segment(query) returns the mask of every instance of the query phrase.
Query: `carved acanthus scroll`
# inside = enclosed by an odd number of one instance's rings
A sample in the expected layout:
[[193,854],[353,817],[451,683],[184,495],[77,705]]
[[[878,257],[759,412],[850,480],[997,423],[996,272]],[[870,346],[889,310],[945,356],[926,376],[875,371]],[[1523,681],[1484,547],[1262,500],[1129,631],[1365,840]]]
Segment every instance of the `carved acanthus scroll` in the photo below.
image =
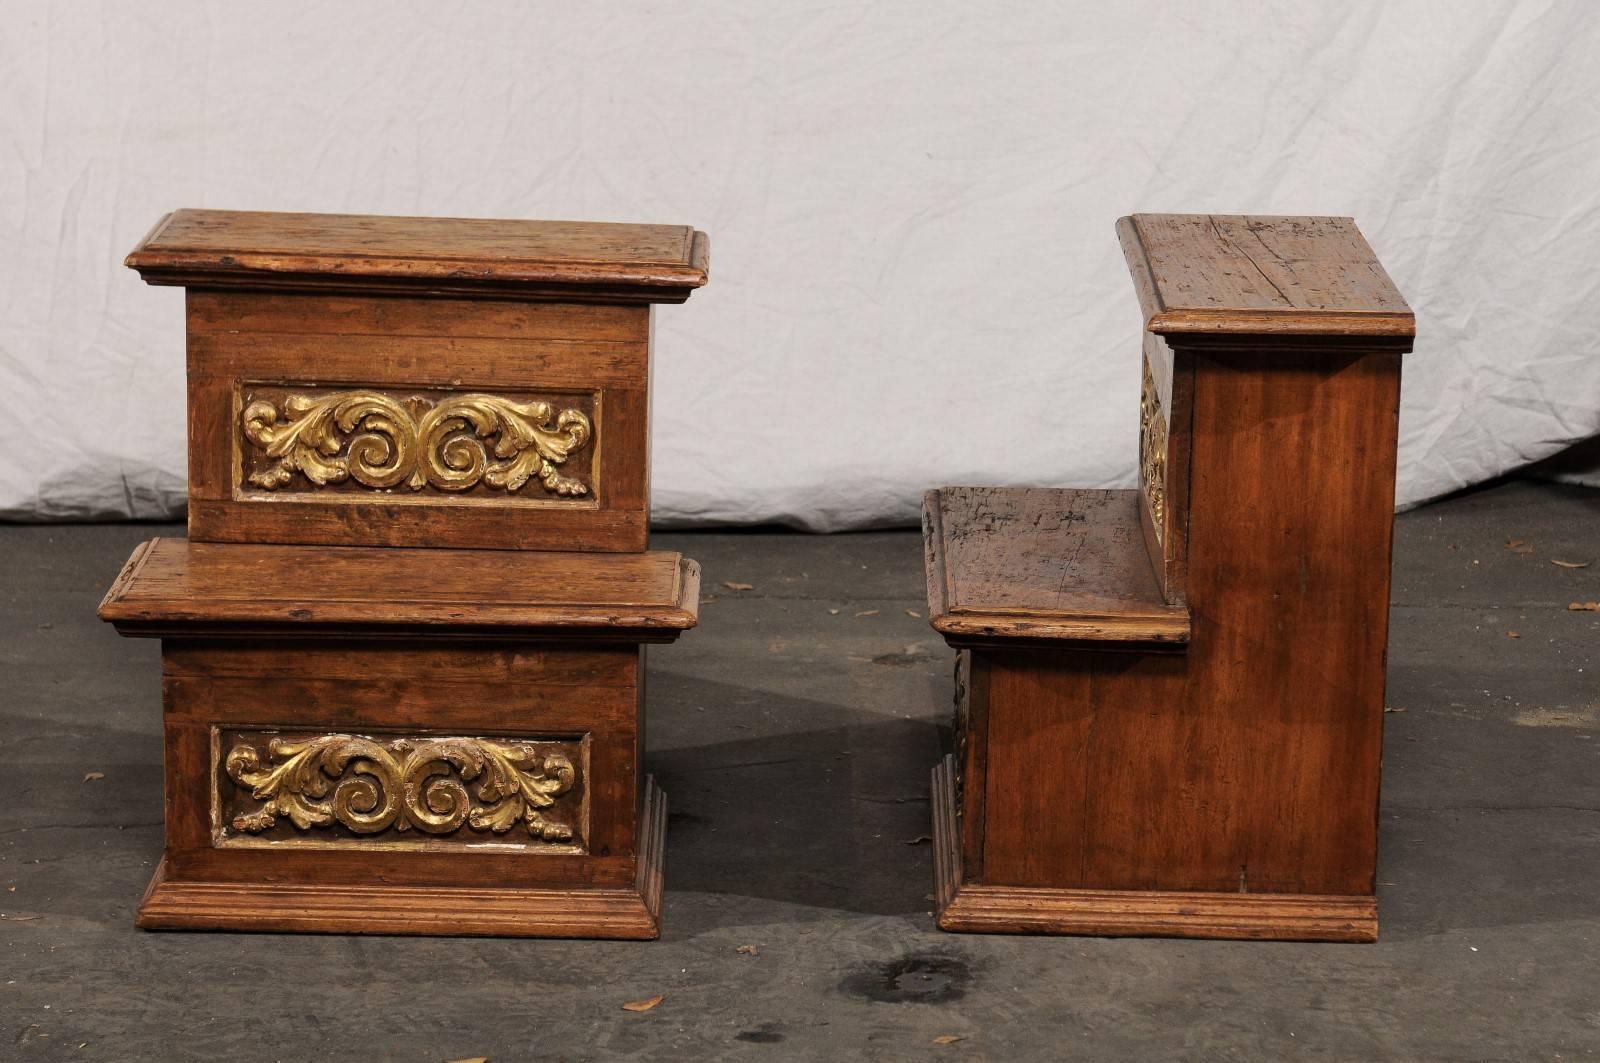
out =
[[1168,447],[1167,423],[1162,411],[1159,396],[1147,361],[1143,363],[1140,428],[1140,483],[1148,503],[1152,522],[1157,538],[1164,541],[1166,498],[1166,458]]
[[270,830],[284,817],[302,832],[338,826],[361,836],[414,830],[430,835],[451,835],[465,826],[476,832],[505,836],[520,826],[529,841],[549,843],[572,842],[575,833],[570,825],[546,818],[545,812],[573,788],[578,774],[570,756],[551,750],[554,743],[496,741],[460,737],[375,739],[346,733],[301,737],[236,740],[222,764],[228,777],[263,804],[232,816],[232,829],[254,835]]
[[427,488],[460,493],[481,484],[510,493],[536,478],[549,493],[566,498],[585,496],[591,488],[580,480],[562,475],[558,468],[593,437],[591,419],[579,409],[560,409],[545,401],[517,402],[494,395],[473,393],[446,397],[436,402],[420,397],[398,399],[374,390],[349,390],[325,394],[292,393],[279,400],[258,398],[245,404],[239,417],[245,439],[269,462],[245,471],[247,482],[270,492],[291,484],[297,472],[316,487],[350,481],[379,491],[403,485],[414,492]]

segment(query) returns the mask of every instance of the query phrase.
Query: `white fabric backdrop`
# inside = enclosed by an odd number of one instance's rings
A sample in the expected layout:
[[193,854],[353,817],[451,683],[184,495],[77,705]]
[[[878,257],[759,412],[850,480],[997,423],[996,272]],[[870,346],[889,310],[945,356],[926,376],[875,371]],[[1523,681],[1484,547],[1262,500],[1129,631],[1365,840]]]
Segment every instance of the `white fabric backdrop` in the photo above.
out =
[[967,0],[903,3],[438,4],[0,3],[0,516],[43,518],[169,514],[181,507],[185,464],[181,294],[145,286],[119,260],[163,211],[179,206],[690,223],[712,234],[712,283],[684,306],[659,311],[654,508],[664,522],[784,520],[822,530],[913,520],[922,488],[948,481],[1130,486],[1136,449],[1138,318],[1112,225],[1131,210],[1354,214],[1418,314],[1420,340],[1405,370],[1400,502],[1418,501],[1496,474],[1600,431],[1600,4],[1473,2],[998,4]]

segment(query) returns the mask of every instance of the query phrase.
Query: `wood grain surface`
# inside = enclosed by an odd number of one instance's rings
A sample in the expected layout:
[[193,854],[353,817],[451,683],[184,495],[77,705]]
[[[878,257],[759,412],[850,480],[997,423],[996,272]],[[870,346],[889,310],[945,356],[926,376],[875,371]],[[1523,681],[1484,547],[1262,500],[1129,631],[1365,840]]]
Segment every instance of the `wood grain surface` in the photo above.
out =
[[[956,760],[935,776],[936,823],[940,829],[939,924],[949,929],[1361,941],[1374,938],[1377,820],[1400,370],[1413,328],[1410,313],[1348,219],[1136,215],[1118,225],[1151,337],[1142,345],[1169,438],[1164,467],[1168,519],[1163,542],[1144,503],[1101,492],[991,490],[968,497],[959,517],[940,491],[927,519],[929,596],[936,627],[964,605],[1014,615],[1020,605],[1058,610],[1065,601],[1163,603],[1188,618],[1185,653],[1141,652],[1076,638],[1002,640],[996,627],[966,653]],[[1100,516],[1084,512],[1087,499],[1099,499]]]
[[1295,333],[1324,336],[1414,336],[1413,314],[1351,218],[1137,214],[1119,220],[1117,228],[1148,330],[1168,336],[1213,332],[1258,334]]
[[303,882],[275,872],[276,865],[268,864],[259,880],[223,881],[176,876],[169,860],[163,860],[138,909],[136,921],[143,928],[283,932],[654,939],[659,933],[667,800],[651,777],[646,780],[637,871],[629,884],[539,888],[497,883],[493,872],[483,876],[489,884],[472,886],[458,884],[481,866],[473,857],[452,856],[459,877],[456,885],[412,882],[417,853],[371,863],[366,881],[346,884],[317,882],[314,867]]
[[[595,306],[571,303],[488,302],[464,298],[374,297],[197,290],[188,292],[189,534],[193,539],[223,542],[637,552],[648,546],[650,453],[649,442],[650,306]],[[285,395],[320,397],[354,390],[378,392],[398,402],[438,403],[474,393],[577,409],[591,419],[591,438],[556,469],[587,487],[581,497],[554,496],[534,477],[513,492],[480,484],[465,490],[414,489],[404,483],[377,490],[349,479],[319,486],[300,473],[271,490],[250,481],[251,471],[272,460],[245,436],[242,412],[254,398],[271,397],[282,411]],[[504,433],[479,440],[489,462]],[[367,430],[357,427],[340,435],[345,443]],[[446,439],[471,435],[464,426]]]
[[591,640],[609,635],[631,641],[670,640],[697,623],[699,565],[675,553],[608,554],[219,544],[157,538],[139,547],[104,598],[98,614],[125,634],[172,636],[189,630],[221,635],[245,630],[295,635],[328,628],[354,632],[520,632],[526,637],[566,634]]
[[1189,638],[1188,610],[1166,603],[1145,548],[1136,492],[1029,488],[949,487],[927,493],[924,508],[930,622],[953,646],[978,645],[1017,640],[1041,640],[1100,643],[1169,644],[1180,646]]
[[350,291],[416,290],[530,297],[568,293],[568,297],[601,301],[680,302],[708,280],[708,245],[705,235],[687,226],[555,221],[434,218],[181,209],[164,217],[125,260],[152,284]]
[[1375,898],[1365,896],[1286,894],[1267,895],[1218,892],[1028,888],[967,883],[960,855],[962,820],[958,813],[953,759],[948,756],[933,769],[932,799],[937,926],[948,931],[988,933],[1020,933],[1353,942],[1376,941],[1378,928]]

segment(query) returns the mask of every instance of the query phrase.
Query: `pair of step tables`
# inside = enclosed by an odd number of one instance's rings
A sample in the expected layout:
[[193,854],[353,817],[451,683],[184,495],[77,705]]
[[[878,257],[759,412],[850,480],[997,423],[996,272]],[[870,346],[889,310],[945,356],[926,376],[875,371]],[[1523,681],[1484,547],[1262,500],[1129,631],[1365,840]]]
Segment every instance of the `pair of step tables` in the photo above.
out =
[[[123,634],[162,639],[167,849],[136,917],[147,928],[653,938],[659,931],[667,799],[643,771],[645,644],[670,642],[697,622],[699,568],[676,553],[648,550],[649,404],[653,304],[682,302],[708,279],[708,239],[689,227],[184,211],[166,216],[127,259],[149,283],[186,287],[190,535],[147,542],[133,553],[99,610]],[[1376,827],[1400,359],[1414,336],[1413,316],[1349,219],[1136,214],[1117,225],[1144,317],[1138,489],[1125,491],[966,487],[930,491],[923,512],[931,623],[958,650],[955,752],[933,771],[938,924],[948,930],[1362,941],[1375,938]]]

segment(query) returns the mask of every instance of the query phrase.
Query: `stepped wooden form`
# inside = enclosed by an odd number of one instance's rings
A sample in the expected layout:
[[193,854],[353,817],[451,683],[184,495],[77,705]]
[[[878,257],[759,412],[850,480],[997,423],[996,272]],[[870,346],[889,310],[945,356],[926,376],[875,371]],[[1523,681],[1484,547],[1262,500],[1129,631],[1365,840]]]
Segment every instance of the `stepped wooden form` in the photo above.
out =
[[658,935],[667,800],[642,769],[645,643],[672,641],[697,622],[699,568],[676,553],[648,550],[649,389],[653,304],[681,302],[708,277],[706,236],[685,227],[178,210],[164,219],[127,259],[149,282],[187,287],[190,472],[189,538],[152,540],[136,549],[99,610],[122,634],[162,639],[166,810],[166,853],[136,916],[149,928],[652,938]]
[[1117,225],[1143,314],[1140,480],[1137,491],[956,487],[928,493],[924,521],[931,624],[958,650],[956,749],[933,773],[938,923],[944,930],[1355,941],[1376,939],[1375,860],[1400,365],[1414,338],[1414,316],[1349,218],[1133,215]]

